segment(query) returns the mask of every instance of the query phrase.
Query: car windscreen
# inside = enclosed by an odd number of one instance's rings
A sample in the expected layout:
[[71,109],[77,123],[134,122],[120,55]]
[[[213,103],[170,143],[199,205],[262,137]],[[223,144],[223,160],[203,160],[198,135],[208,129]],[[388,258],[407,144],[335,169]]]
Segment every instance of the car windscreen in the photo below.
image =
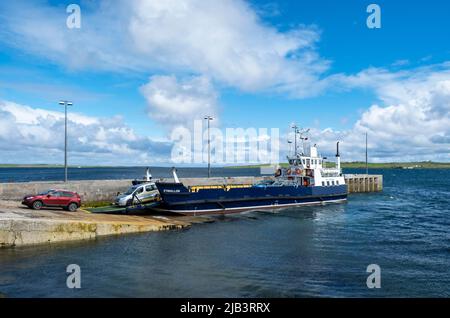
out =
[[126,192],[123,193],[126,195],[130,195],[139,187],[135,186],[130,187]]
[[49,194],[53,192],[53,190],[48,190],[38,193],[38,195],[45,195]]

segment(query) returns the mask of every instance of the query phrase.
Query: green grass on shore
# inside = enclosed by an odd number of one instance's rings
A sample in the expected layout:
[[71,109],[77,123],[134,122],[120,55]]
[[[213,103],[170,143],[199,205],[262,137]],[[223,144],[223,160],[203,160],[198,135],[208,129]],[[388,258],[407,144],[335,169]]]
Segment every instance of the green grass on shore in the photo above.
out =
[[[450,169],[450,162],[437,162],[426,161],[422,162],[401,162],[379,163],[368,163],[368,168],[375,169],[398,169],[407,168],[430,169]],[[365,162],[342,162],[341,165],[342,168],[365,168],[366,166]],[[258,168],[269,165],[260,164],[262,165],[255,165],[235,166],[231,167],[236,169],[245,168]],[[325,166],[330,168],[335,166],[335,162],[327,162]],[[281,166],[284,167],[288,167],[287,163],[282,163]]]
[[[369,163],[367,167],[374,169],[386,169],[409,168],[434,169],[438,168],[445,169],[450,169],[450,162],[441,162],[423,161],[421,162],[399,162],[377,163]],[[64,168],[64,165],[46,164],[0,164],[0,168]],[[342,168],[366,168],[365,162],[342,162],[341,164]],[[227,166],[227,168],[233,168],[237,169],[246,168],[259,168],[265,166],[270,166],[267,164],[261,164],[257,165],[249,165],[231,166]],[[117,168],[123,166],[69,166],[69,168]],[[327,167],[334,167],[334,162],[326,162]],[[286,167],[288,163],[281,163],[281,167]]]
[[85,201],[87,202],[82,202],[82,207],[85,208],[95,208],[108,207],[112,206],[112,202],[110,201]]
[[[0,168],[64,168],[64,165],[50,164],[0,164]],[[70,168],[101,168],[120,167],[118,166],[87,166],[75,165],[71,165],[67,167]]]

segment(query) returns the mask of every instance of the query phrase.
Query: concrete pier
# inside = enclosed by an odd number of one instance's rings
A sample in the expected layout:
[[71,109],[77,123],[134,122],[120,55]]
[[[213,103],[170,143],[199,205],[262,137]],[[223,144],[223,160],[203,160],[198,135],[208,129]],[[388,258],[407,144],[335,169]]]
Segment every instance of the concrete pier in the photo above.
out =
[[[14,183],[0,183],[0,247],[88,239],[92,239],[100,236],[177,229],[182,229],[188,227],[193,223],[210,221],[210,219],[178,216],[138,216],[91,213],[81,209],[76,212],[68,212],[58,209],[48,209],[37,211],[21,206],[21,200],[25,195],[35,193],[49,189],[63,189],[77,192],[81,195],[83,202],[112,202],[117,193],[126,190],[131,184],[131,180],[95,180],[93,181],[74,181],[66,183],[44,182]],[[370,192],[382,191],[382,175],[345,175],[345,179],[348,186],[349,193]],[[231,184],[250,184],[262,180],[264,177],[232,177],[228,178],[191,178],[179,179],[186,185]],[[171,181],[169,178],[164,181]]]
[[92,214],[82,210],[75,212],[68,212],[57,209],[49,209],[36,211],[20,206],[17,202],[0,200],[0,247],[27,245],[32,244],[91,239],[107,235],[117,235],[129,233],[134,233],[178,229],[182,229],[190,226],[194,218],[154,216],[136,216],[120,215]]
[[357,174],[346,174],[345,177],[346,183],[348,186],[348,192],[351,193],[374,192],[382,191],[383,187],[383,175]]

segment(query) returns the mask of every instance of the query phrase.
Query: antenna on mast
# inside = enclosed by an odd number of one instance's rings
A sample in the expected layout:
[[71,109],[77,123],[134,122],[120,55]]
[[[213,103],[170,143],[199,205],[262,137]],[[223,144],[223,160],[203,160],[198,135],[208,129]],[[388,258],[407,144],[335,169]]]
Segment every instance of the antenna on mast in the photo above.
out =
[[295,124],[292,124],[291,128],[294,129],[294,157],[297,158],[297,134],[299,133],[298,128],[299,127]]
[[300,138],[302,141],[302,154],[305,154],[305,150],[304,143],[305,140],[308,140],[308,137],[304,137],[304,135],[308,133],[311,130],[309,129],[301,129],[301,130],[297,132],[300,134]]
[[291,140],[287,140],[287,142],[289,145],[289,156],[287,157],[291,156],[292,152],[292,148],[291,144],[292,146],[292,141]]

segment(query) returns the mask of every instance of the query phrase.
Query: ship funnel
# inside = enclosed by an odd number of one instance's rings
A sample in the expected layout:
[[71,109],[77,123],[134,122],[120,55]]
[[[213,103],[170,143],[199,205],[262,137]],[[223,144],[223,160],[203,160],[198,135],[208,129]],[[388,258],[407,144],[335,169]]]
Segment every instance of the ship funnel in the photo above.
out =
[[337,142],[336,147],[336,167],[339,172],[341,171],[340,159],[339,148],[339,142]]
[[180,183],[180,182],[177,175],[176,170],[175,166],[174,168],[173,166],[172,171],[175,184],[176,183]]

